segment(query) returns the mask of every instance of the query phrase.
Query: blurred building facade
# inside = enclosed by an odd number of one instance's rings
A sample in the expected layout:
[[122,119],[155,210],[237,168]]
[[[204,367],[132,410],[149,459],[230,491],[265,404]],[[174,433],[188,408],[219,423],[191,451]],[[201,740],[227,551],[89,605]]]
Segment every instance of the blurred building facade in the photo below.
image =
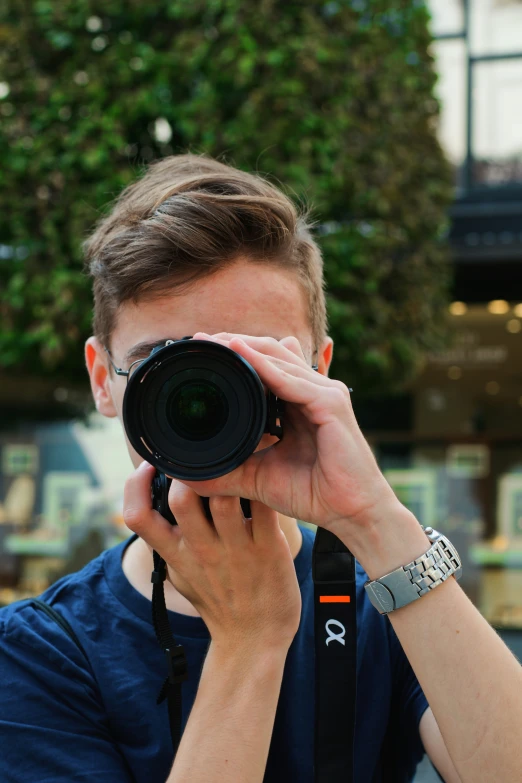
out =
[[[429,0],[434,37],[433,53],[439,75],[438,94],[441,101],[440,140],[455,171],[456,197],[451,212],[450,236],[455,274],[454,300],[447,315],[455,340],[445,352],[428,357],[424,370],[406,394],[379,402],[354,399],[355,412],[390,483],[423,524],[430,524],[448,534],[464,557],[463,586],[490,622],[500,629],[522,629],[522,0]],[[94,414],[85,424],[72,421],[59,424],[3,423],[0,439],[0,604],[38,593],[65,571],[76,569],[104,548],[129,535],[121,519],[123,484],[132,469],[119,423]],[[50,381],[30,388],[12,378],[18,400],[33,410],[36,395],[44,408],[51,402],[61,404],[72,393]],[[14,394],[4,385],[0,390],[0,405]]]
[[439,138],[455,172],[456,197],[451,212],[450,238],[454,267],[454,300],[447,314],[454,340],[448,351],[427,358],[426,366],[407,395],[379,404],[363,404],[359,419],[394,490],[424,524],[432,524],[453,539],[464,560],[462,585],[490,622],[500,629],[522,629],[522,3],[518,0],[429,0],[434,37],[433,52],[439,77],[438,94],[441,104]]
[[[123,487],[132,467],[118,419],[105,419],[95,412],[84,422],[72,420],[46,423],[21,420],[10,428],[3,420],[0,435],[0,605],[38,594],[62,575],[79,569],[103,550],[128,537],[129,531],[124,525],[122,515]],[[0,411],[3,406],[0,393]]]

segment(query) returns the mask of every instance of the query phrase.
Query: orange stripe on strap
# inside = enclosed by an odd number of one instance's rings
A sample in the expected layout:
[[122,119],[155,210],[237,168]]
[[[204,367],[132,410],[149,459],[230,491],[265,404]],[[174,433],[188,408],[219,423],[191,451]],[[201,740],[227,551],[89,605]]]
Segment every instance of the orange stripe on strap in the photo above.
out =
[[349,603],[351,599],[350,600],[350,596],[320,596],[320,603]]

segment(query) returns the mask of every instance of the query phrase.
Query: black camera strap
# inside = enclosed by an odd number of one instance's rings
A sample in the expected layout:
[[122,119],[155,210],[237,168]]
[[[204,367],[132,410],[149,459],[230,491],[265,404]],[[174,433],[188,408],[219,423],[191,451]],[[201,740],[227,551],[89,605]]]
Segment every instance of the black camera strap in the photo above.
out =
[[[177,643],[172,634],[165,601],[164,584],[167,574],[167,567],[165,561],[157,552],[153,550],[153,559],[154,569],[151,576],[151,581],[153,585],[152,598],[152,616],[155,633],[158,642],[165,655],[167,671],[167,676],[157,698],[158,705],[167,699],[170,730],[173,750],[175,756],[180,743],[182,722],[182,699],[181,690],[182,684],[188,677],[187,662],[183,646]],[[157,471],[153,480],[151,488],[152,507],[172,524],[177,524],[168,504],[168,494],[171,481],[165,475]]]
[[357,646],[356,597],[356,578],[355,557],[333,533],[318,527],[313,550],[312,574],[314,583],[315,642],[315,783],[354,783],[354,744],[356,701]]
[[166,578],[166,562],[153,550],[154,568],[151,579],[153,584],[152,605],[152,615],[154,628],[157,640],[165,655],[167,667],[167,676],[162,686],[156,702],[159,706],[167,698],[170,729],[172,744],[175,756],[181,737],[182,715],[182,703],[181,684],[188,678],[187,662],[183,646],[177,643],[172,634],[165,602],[164,589],[164,582]]
[[[315,783],[353,783],[357,643],[356,630],[356,592],[355,559],[346,547],[335,535],[324,529],[318,527],[313,550],[312,573],[314,582],[315,664]],[[176,642],[171,631],[164,596],[164,582],[166,578],[166,563],[154,550],[152,610],[153,623],[157,639],[165,655],[167,663],[167,676],[157,700],[158,705],[167,697],[170,728],[174,755],[177,751],[181,736],[182,712],[181,692],[182,682],[187,679],[187,663],[183,646]],[[177,524],[168,504],[169,478],[158,472],[153,480],[152,491],[153,507],[172,523]],[[245,516],[250,516],[249,502],[240,499]],[[203,504],[206,515],[210,517],[210,509],[206,497]]]

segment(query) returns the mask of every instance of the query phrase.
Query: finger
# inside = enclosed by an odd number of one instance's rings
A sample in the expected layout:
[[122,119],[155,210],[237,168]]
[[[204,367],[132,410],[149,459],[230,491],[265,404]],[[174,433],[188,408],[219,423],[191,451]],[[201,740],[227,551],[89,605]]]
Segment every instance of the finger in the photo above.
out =
[[217,534],[226,548],[231,549],[242,547],[246,544],[248,533],[240,503],[239,497],[216,496],[210,498],[210,508]]
[[217,543],[218,537],[211,522],[207,519],[203,508],[200,496],[192,489],[176,479],[172,479],[168,499],[169,505],[188,545],[195,549],[201,550]]
[[283,534],[279,524],[279,518],[277,512],[273,510],[264,504],[258,501],[251,501],[252,524],[252,535],[255,543],[261,546],[270,547],[273,543],[275,538]]
[[304,367],[267,356],[251,347],[236,337],[231,343],[231,347],[246,359],[258,373],[262,381],[272,392],[285,401],[305,405],[316,402],[318,398],[319,387],[327,388],[339,394],[343,388],[348,398],[349,394],[344,384],[317,373],[309,367]]
[[240,337],[233,337],[227,346],[241,355],[243,355],[240,349],[241,344],[245,345],[258,353],[276,361],[285,362],[304,371],[310,378],[314,378],[320,374],[313,369],[312,364],[305,359],[298,340],[294,337],[283,338],[283,340],[288,340],[290,345],[283,345],[279,342],[275,341],[275,346],[268,338],[266,342],[261,342],[257,345],[254,345],[252,340],[244,340]]
[[282,338],[278,343],[290,351],[304,362],[308,366],[304,352],[300,342],[296,337],[292,336]]
[[310,363],[306,359],[302,348],[298,340],[293,336],[285,337],[278,341],[274,338],[268,337],[257,337],[246,335],[223,332],[212,335],[200,332],[193,336],[198,339],[206,339],[230,347],[232,340],[239,339],[256,350],[267,355],[282,359],[301,366],[310,368]]
[[127,480],[124,487],[123,508],[124,522],[129,529],[143,539],[165,559],[175,555],[179,542],[179,535],[168,521],[158,512],[152,508],[151,486],[155,471],[155,467],[144,461],[139,466]]

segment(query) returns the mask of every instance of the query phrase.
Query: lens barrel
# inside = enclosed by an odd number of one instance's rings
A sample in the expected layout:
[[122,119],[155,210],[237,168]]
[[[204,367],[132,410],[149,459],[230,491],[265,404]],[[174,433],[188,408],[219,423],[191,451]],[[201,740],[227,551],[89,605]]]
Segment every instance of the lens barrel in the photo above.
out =
[[136,452],[160,471],[175,478],[194,480],[213,479],[232,471],[246,460],[255,450],[265,430],[269,403],[262,382],[253,367],[238,354],[225,346],[207,341],[186,339],[173,342],[156,350],[134,371],[129,379],[123,402],[123,421],[128,438]]

